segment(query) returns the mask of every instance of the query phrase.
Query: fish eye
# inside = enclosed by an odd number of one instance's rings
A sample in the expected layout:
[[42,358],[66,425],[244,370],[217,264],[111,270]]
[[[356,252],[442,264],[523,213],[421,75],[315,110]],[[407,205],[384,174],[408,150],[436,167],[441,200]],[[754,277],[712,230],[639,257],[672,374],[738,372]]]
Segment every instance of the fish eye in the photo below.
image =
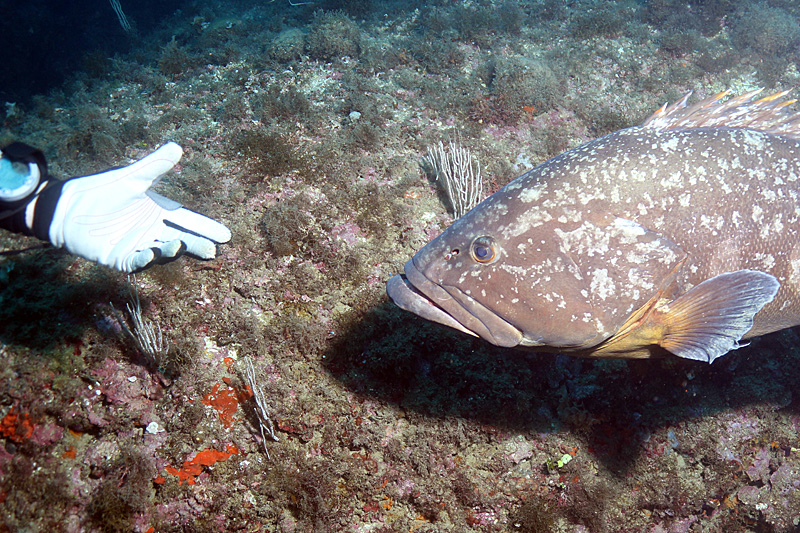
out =
[[480,263],[485,264],[492,262],[497,257],[495,242],[494,244],[494,239],[488,236],[482,236],[474,240],[471,247],[471,252],[473,259]]

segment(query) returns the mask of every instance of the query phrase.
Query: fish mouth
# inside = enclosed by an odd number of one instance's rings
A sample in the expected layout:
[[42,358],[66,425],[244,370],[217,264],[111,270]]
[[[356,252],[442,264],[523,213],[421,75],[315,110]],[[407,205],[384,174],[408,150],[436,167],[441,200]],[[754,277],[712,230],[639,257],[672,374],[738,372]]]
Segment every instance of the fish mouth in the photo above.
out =
[[524,340],[522,331],[501,318],[495,313],[456,287],[440,285],[432,281],[415,266],[412,259],[405,264],[405,275],[396,275],[387,282],[387,293],[397,306],[428,320],[442,324],[471,335],[481,337],[495,345],[503,347],[513,347],[518,345]]

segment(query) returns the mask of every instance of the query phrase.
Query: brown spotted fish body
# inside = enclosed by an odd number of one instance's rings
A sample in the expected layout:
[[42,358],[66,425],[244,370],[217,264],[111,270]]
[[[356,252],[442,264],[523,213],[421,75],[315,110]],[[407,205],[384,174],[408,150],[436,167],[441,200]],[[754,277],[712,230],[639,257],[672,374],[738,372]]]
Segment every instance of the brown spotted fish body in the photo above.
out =
[[784,92],[754,101],[755,92],[723,102],[726,92],[688,107],[686,98],[657,112],[642,125],[612,133],[555,157],[514,180],[464,216],[416,254],[405,266],[405,275],[392,277],[387,286],[388,294],[399,307],[502,346],[564,352],[593,357],[645,357],[673,355],[710,362],[737,347],[740,340],[800,324],[800,117],[785,110]]

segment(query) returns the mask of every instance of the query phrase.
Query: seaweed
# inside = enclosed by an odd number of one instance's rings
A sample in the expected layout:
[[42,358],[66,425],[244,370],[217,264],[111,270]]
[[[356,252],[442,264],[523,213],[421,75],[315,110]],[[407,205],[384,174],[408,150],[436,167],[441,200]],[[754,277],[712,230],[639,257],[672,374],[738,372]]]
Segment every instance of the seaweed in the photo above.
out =
[[306,37],[305,47],[306,51],[310,56],[318,59],[327,60],[339,58],[345,56],[357,57],[361,49],[361,32],[357,25],[342,11],[332,11],[328,12],[318,11]]
[[295,170],[304,173],[305,169],[305,157],[300,150],[291,145],[285,136],[263,129],[241,131],[232,141],[232,150],[246,157],[254,174],[250,181],[258,181],[271,177],[280,175]]

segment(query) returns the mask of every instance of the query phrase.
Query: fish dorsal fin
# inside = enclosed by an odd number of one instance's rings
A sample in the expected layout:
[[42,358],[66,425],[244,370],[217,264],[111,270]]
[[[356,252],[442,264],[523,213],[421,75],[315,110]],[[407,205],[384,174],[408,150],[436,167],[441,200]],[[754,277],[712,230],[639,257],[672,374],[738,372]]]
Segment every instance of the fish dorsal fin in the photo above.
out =
[[763,89],[759,89],[722,101],[731,91],[724,91],[691,105],[686,105],[692,93],[688,92],[682,99],[672,104],[662,106],[641,125],[644,127],[659,130],[683,130],[697,128],[732,128],[747,129],[800,139],[800,114],[786,108],[797,100],[784,100],[790,91],[782,91],[754,100]]
[[718,275],[699,284],[667,305],[659,308],[653,314],[652,320],[658,323],[665,335],[656,343],[681,358],[712,362],[729,351],[738,347],[738,342],[752,328],[754,317],[765,305],[773,300],[781,284],[773,276],[763,272],[751,270],[741,270]]

